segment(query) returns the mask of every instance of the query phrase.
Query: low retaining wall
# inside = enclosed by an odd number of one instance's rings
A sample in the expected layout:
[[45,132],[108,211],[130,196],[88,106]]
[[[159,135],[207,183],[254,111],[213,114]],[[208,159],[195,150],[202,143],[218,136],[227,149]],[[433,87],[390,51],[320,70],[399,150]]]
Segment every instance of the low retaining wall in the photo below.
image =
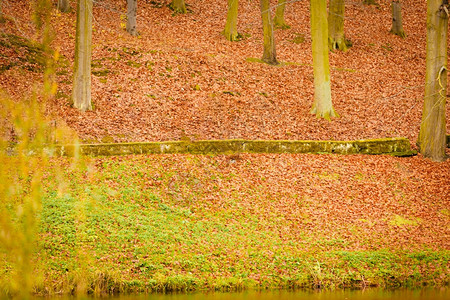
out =
[[369,154],[373,155],[384,154],[388,154],[398,156],[406,156],[415,155],[416,151],[411,150],[409,140],[405,138],[387,138],[385,139],[359,140],[353,141],[305,141],[273,140],[269,141],[261,140],[219,140],[185,141],[151,142],[132,143],[86,144],[57,146],[55,150],[57,155],[70,156],[74,156],[76,153],[91,156],[105,156],[139,154],[174,154],[179,153],[202,154],[225,154],[248,153],[300,153],[333,154]]

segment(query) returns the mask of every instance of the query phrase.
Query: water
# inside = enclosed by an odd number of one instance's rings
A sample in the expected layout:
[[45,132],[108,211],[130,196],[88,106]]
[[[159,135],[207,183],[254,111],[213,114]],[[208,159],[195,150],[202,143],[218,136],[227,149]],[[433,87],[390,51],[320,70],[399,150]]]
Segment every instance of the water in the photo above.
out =
[[378,289],[370,289],[368,290],[342,291],[307,292],[303,291],[286,291],[256,292],[252,291],[237,293],[206,293],[178,294],[156,294],[128,296],[120,296],[102,299],[115,300],[295,300],[372,300],[446,300],[450,299],[450,289],[444,289],[437,290],[433,289],[411,290],[395,290],[391,291]]

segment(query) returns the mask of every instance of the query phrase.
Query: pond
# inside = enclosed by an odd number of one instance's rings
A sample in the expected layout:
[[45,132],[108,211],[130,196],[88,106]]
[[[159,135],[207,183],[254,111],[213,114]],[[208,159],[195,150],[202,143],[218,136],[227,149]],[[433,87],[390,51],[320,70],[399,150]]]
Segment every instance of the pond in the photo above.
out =
[[201,293],[179,294],[158,294],[136,295],[125,295],[102,299],[117,300],[208,300],[295,300],[344,300],[348,299],[355,300],[438,300],[450,299],[450,290],[446,288],[442,289],[425,289],[409,290],[405,289],[397,290],[388,290],[374,289],[346,291],[323,291],[317,292],[295,291],[264,291],[260,292],[252,291],[236,293]]

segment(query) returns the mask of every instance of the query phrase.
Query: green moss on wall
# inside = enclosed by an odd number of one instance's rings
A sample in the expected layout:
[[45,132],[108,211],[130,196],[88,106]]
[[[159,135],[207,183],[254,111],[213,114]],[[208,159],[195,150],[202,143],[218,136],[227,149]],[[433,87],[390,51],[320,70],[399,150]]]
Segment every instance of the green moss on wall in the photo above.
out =
[[349,141],[302,141],[280,140],[271,141],[259,140],[221,140],[199,141],[180,141],[116,144],[112,143],[102,144],[83,144],[78,146],[72,145],[59,146],[57,151],[59,155],[65,155],[72,156],[77,152],[84,155],[95,156],[125,155],[136,154],[174,154],[179,153],[202,154],[225,154],[248,153],[317,153],[340,154],[388,154],[398,156],[413,155],[416,153],[411,150],[409,140],[405,138],[388,138],[384,139],[365,140]]

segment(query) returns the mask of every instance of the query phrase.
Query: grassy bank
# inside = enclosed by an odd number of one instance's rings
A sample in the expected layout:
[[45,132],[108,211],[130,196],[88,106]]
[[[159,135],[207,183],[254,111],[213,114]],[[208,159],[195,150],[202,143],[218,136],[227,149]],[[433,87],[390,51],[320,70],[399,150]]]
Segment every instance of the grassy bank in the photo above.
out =
[[[57,158],[52,163],[64,170],[59,174],[49,171],[44,182],[44,196],[40,217],[40,234],[35,261],[36,265],[35,294],[71,293],[110,293],[143,291],[238,290],[252,288],[297,288],[394,287],[442,286],[448,284],[450,252],[448,242],[448,186],[443,185],[449,177],[445,164],[434,164],[416,157],[406,158],[350,156],[273,154],[269,155],[246,154],[237,156],[199,156],[193,155],[108,157],[85,160],[81,167],[74,167],[69,158]],[[3,257],[4,264],[0,271],[0,281],[5,288],[11,274],[7,259]],[[432,170],[436,176],[423,180]]]

